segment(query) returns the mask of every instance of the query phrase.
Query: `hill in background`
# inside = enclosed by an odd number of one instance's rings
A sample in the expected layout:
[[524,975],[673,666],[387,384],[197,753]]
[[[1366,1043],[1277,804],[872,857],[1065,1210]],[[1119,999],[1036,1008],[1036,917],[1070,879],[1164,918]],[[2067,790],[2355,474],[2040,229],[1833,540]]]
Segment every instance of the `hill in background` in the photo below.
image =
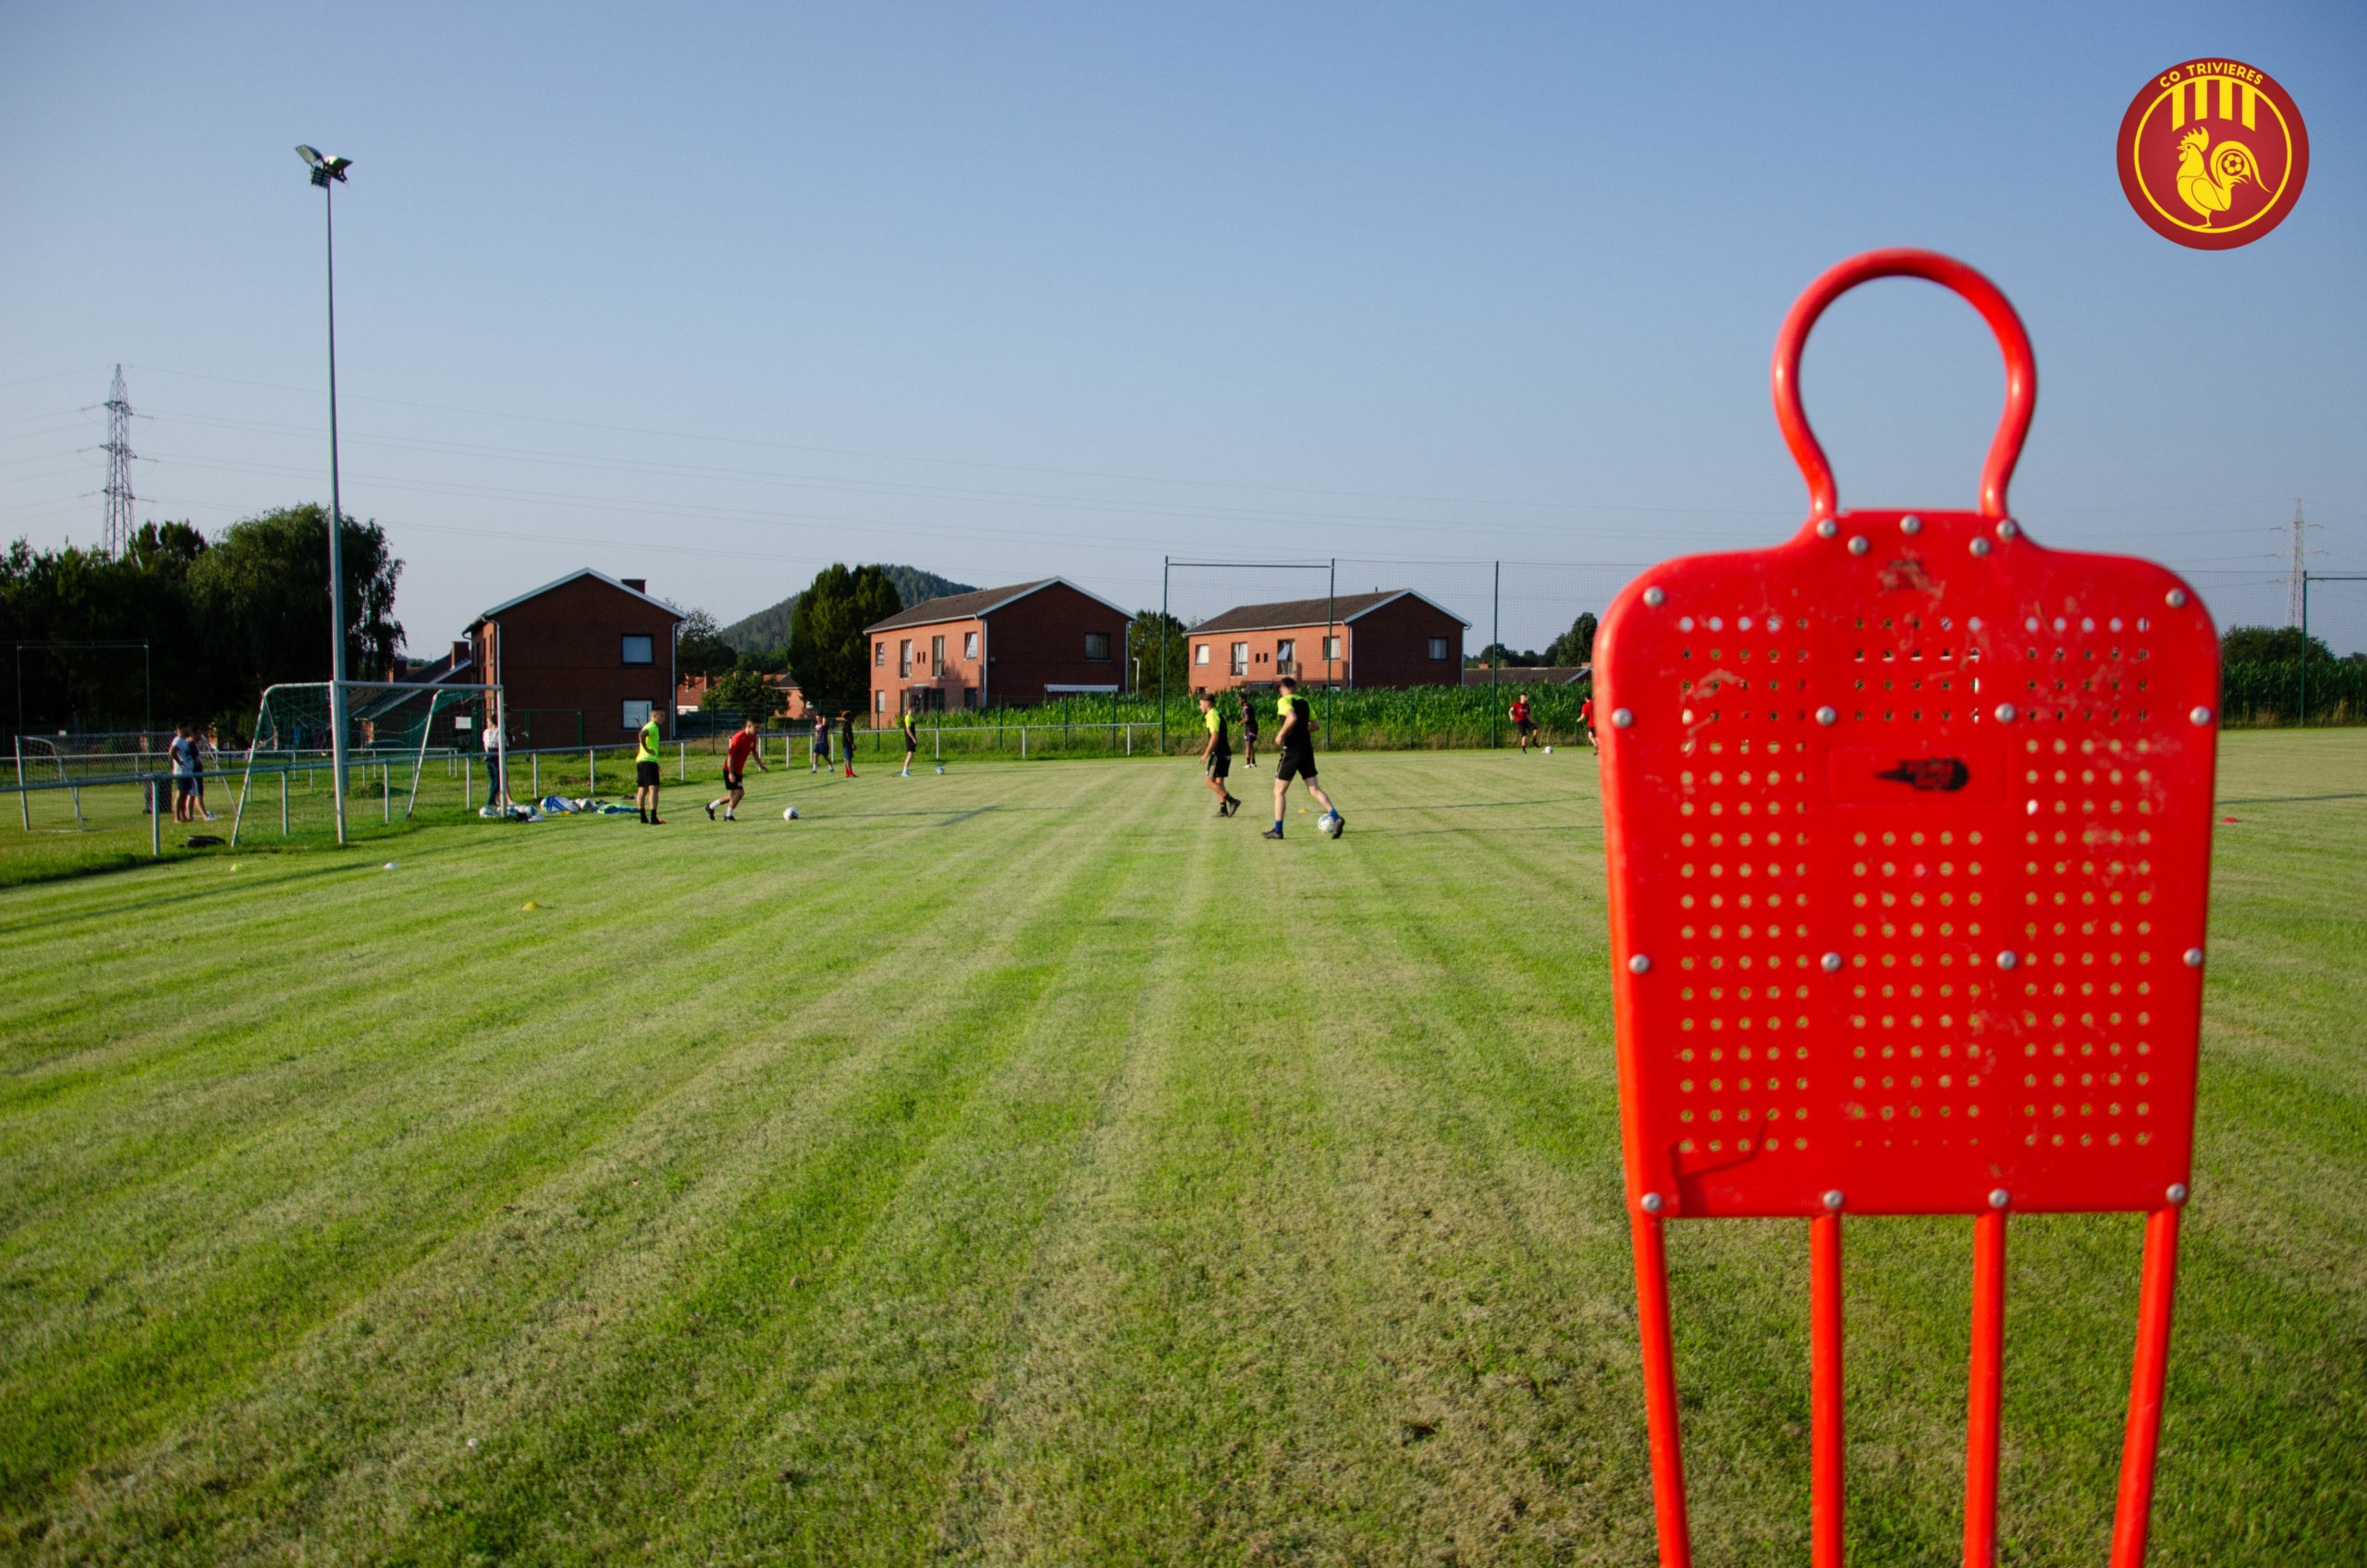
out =
[[[792,594],[779,603],[721,629],[718,639],[739,653],[768,652],[788,646],[791,618],[798,595]],[[911,566],[884,565],[881,569],[899,592],[902,606],[908,608],[927,599],[974,591],[974,585],[959,582]]]

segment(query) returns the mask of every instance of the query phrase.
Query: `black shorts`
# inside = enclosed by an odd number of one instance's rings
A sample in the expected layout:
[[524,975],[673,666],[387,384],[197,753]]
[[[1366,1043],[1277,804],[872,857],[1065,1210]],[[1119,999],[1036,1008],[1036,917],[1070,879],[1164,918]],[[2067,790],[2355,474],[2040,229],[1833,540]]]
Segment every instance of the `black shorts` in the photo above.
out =
[[636,788],[656,788],[661,784],[661,764],[654,761],[637,761],[636,766]]
[[1295,778],[1301,778],[1312,783],[1317,778],[1317,766],[1312,749],[1285,748],[1278,753],[1275,775],[1279,781],[1287,782]]
[[908,734],[904,740],[904,751],[908,757],[915,753],[917,749],[917,738]]
[[1242,731],[1245,741],[1253,746],[1259,738],[1259,732],[1257,729],[1252,726],[1245,726]]
[[197,781],[194,777],[177,776],[173,778],[174,791],[177,797],[185,798],[191,796],[195,791]]
[[1208,754],[1205,760],[1206,774],[1210,779],[1223,780],[1229,776],[1232,758],[1230,751],[1220,749]]
[[1533,720],[1523,719],[1515,721],[1518,733],[1525,736],[1533,735],[1537,729],[1537,725]]
[[744,790],[744,771],[733,771],[727,766],[723,776],[723,782],[727,791],[740,791]]

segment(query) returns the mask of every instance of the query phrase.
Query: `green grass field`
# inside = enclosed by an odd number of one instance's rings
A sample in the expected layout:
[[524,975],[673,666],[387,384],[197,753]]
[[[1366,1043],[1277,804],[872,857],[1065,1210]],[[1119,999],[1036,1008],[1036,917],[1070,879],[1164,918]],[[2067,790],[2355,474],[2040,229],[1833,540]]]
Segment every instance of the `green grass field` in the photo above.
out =
[[[434,826],[350,850],[241,851],[0,891],[0,1560],[14,1562],[1649,1563],[1651,1525],[1619,1167],[1594,762],[1568,753],[1345,755],[1325,769],[1352,821],[1344,840],[1259,841],[1260,772],[1242,820],[1219,823],[1190,761],[959,765],[944,778],[760,776],[745,822],[712,827],[682,790],[663,830],[622,819]],[[2367,733],[2228,736],[2200,1135],[2155,1524],[2159,1564],[2356,1563],[2367,1525]],[[1704,1564],[1807,1560],[1806,1228],[1772,1222],[1678,1226],[1672,1243],[1698,1550]],[[2102,1562],[2109,1526],[2138,1278],[2135,1219],[2022,1219],[2014,1229],[2005,1465],[2008,1562]],[[1853,1563],[1957,1562],[1968,1225],[1890,1220],[1850,1229]]]

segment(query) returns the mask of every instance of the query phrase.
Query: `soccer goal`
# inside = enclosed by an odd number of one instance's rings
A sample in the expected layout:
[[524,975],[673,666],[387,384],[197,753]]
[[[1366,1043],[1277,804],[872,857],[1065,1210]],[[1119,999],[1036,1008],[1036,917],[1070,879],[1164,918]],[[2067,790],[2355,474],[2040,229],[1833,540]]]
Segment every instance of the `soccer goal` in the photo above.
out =
[[349,682],[276,684],[264,692],[246,754],[230,841],[238,844],[251,812],[268,811],[275,791],[281,836],[331,827],[339,844],[346,841],[350,810],[366,810],[374,794],[384,823],[395,821],[394,796],[403,794],[402,819],[411,819],[423,800],[468,802],[485,754],[482,741],[485,724],[502,722],[502,688],[497,685]]

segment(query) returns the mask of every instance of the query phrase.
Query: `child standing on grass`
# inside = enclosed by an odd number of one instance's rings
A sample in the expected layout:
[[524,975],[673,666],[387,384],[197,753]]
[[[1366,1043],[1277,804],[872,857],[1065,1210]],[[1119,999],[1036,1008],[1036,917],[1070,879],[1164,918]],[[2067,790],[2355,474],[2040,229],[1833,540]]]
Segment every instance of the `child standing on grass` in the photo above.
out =
[[1259,732],[1255,706],[1250,694],[1245,692],[1239,695],[1238,704],[1244,746],[1245,766],[1256,768],[1255,752]]
[[174,800],[174,818],[178,824],[192,821],[198,762],[196,743],[190,724],[182,723],[176,727],[175,737],[168,746]]
[[829,728],[827,717],[816,714],[812,720],[812,729],[809,745],[809,773],[828,772],[831,764]]
[[917,749],[917,736],[916,729],[917,709],[908,707],[904,712],[901,724],[904,753],[903,767],[900,777],[909,778],[913,760]]
[[757,719],[750,717],[743,718],[740,729],[732,735],[727,749],[724,775],[725,795],[706,804],[705,810],[711,820],[717,820],[717,806],[724,806],[722,820],[736,820],[736,807],[744,797],[744,769],[749,760],[754,759],[760,770],[770,771],[763,759],[757,731]]
[[635,760],[636,773],[636,805],[644,825],[665,825],[657,814],[662,773],[660,759],[663,731],[654,707],[640,730]]
[[851,778],[856,776],[853,765],[855,743],[851,710],[842,710],[839,719],[840,729],[840,737],[844,765],[844,777]]
[[1274,783],[1274,824],[1262,837],[1279,840],[1284,837],[1283,828],[1288,787],[1294,778],[1304,778],[1310,795],[1344,827],[1344,820],[1329,796],[1318,783],[1313,747],[1311,708],[1306,700],[1298,696],[1295,677],[1283,677],[1276,712],[1282,721],[1276,739],[1277,758]]
[[1231,756],[1227,722],[1212,696],[1203,692],[1198,699],[1208,735],[1202,753],[1206,784],[1220,796],[1219,818],[1231,817],[1243,802],[1231,795],[1226,780],[1229,774]]

